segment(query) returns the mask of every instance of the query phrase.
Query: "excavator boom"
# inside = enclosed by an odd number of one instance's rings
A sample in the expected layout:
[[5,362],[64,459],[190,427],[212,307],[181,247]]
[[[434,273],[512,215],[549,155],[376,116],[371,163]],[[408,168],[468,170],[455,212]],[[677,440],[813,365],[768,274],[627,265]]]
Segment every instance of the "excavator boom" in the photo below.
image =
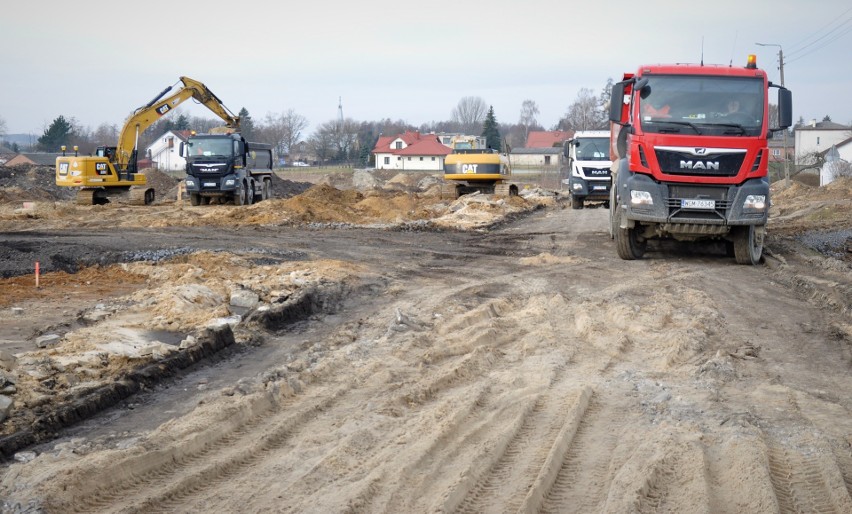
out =
[[204,105],[222,119],[228,127],[235,130],[239,130],[239,117],[233,114],[209,88],[202,83],[188,77],[182,76],[179,80],[184,84],[182,88],[170,95],[163,98],[172,88],[166,89],[152,101],[136,110],[126,120],[120,134],[115,157],[115,164],[121,170],[125,170],[133,157],[133,152],[137,145],[139,134],[166,114],[189,98],[193,98]]

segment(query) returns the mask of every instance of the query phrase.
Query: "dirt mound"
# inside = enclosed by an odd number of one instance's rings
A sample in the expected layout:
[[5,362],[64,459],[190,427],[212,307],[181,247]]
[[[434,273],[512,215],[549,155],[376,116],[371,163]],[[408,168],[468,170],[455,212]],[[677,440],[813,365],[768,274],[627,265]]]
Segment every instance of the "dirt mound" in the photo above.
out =
[[49,166],[17,165],[15,166],[0,166],[0,203],[17,203],[25,201],[60,201],[73,199],[76,193],[73,188],[56,186],[54,168]]

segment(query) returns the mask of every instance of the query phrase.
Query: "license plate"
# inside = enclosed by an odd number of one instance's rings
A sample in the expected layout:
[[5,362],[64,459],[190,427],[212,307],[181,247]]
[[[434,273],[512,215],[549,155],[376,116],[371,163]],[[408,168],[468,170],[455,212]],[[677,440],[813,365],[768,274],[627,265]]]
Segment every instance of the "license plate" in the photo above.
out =
[[593,190],[606,190],[606,186],[593,186]]
[[710,210],[715,209],[715,200],[699,199],[682,199],[681,206],[682,208],[693,209],[705,209]]
[[206,182],[202,184],[204,185],[202,186],[207,187],[215,187],[216,185],[216,183],[212,182]]

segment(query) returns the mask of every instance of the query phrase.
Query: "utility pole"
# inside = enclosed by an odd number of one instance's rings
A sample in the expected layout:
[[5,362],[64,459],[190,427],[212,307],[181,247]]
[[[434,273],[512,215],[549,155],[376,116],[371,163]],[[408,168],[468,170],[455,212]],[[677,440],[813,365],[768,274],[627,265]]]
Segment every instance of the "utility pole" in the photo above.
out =
[[[784,164],[785,186],[790,186],[789,158],[788,155],[788,129],[784,129],[784,136],[783,140],[784,150]],[[778,53],[780,77],[780,83],[783,88],[785,84],[784,77],[784,68],[783,49],[780,44],[775,44],[755,43],[759,46],[777,46],[779,49]]]

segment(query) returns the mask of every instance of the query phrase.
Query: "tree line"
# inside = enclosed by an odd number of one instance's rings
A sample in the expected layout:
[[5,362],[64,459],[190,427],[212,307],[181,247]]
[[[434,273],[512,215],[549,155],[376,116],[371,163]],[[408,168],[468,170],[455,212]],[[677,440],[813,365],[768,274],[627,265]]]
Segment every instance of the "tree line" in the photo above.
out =
[[[330,120],[319,124],[310,135],[305,133],[309,125],[309,120],[292,108],[278,113],[272,112],[257,120],[244,108],[239,111],[241,131],[246,139],[271,144],[281,160],[295,153],[312,155],[320,163],[335,163],[344,162],[363,165],[370,165],[371,152],[380,136],[400,134],[409,131],[455,133],[484,136],[488,147],[505,152],[525,145],[530,132],[546,130],[538,121],[540,110],[535,100],[527,99],[522,102],[516,123],[500,123],[492,106],[479,96],[465,96],[452,108],[449,120],[429,122],[416,126],[403,120],[386,118],[374,121],[357,121],[350,118]],[[76,145],[82,154],[91,154],[98,146],[112,146],[117,143],[120,127],[113,124],[102,124],[93,130],[78,123],[73,117],[69,118],[59,115],[44,131],[33,150],[56,153],[62,145],[70,148]],[[581,88],[558,122],[548,129],[569,131],[607,129],[613,79],[609,78],[597,96],[591,88]],[[221,120],[186,115],[177,108],[173,113],[157,121],[140,135],[139,148],[144,150],[168,130],[192,130],[202,133],[221,125]],[[5,121],[0,116],[0,140],[6,129]],[[801,118],[797,125],[803,125]]]

